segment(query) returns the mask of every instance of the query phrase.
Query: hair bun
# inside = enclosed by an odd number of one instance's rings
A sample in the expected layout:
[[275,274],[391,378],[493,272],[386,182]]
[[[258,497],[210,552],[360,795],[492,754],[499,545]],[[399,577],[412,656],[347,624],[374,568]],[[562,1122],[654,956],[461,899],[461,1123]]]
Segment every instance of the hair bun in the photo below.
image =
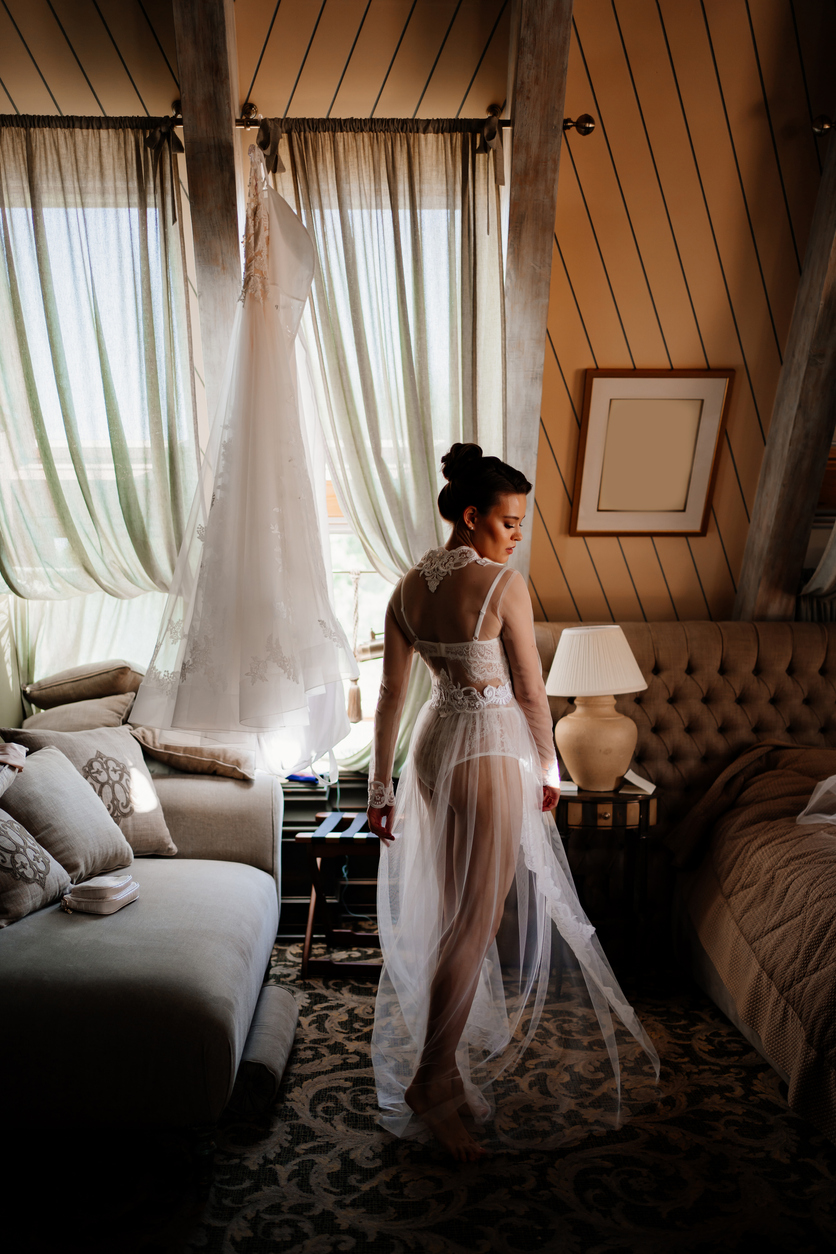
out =
[[479,445],[472,443],[455,443],[441,459],[442,471],[445,478],[449,481],[467,476],[474,472],[483,457],[482,449]]

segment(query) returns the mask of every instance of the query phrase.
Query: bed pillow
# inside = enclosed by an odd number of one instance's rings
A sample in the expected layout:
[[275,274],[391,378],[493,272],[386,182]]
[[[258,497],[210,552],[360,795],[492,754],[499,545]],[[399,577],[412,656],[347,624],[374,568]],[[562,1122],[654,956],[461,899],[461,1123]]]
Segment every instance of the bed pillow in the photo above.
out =
[[1,729],[2,739],[24,745],[32,753],[50,746],[61,751],[95,791],[137,856],[153,854],[173,856],[177,851],[169,833],[152,779],[144,762],[141,749],[128,727],[104,727],[87,731],[67,732],[21,729]]
[[255,753],[240,746],[190,745],[178,744],[154,729],[146,727],[134,727],[130,730],[148,755],[157,760],[184,772],[215,775],[252,781],[255,777]]
[[63,704],[138,691],[144,672],[124,660],[112,660],[68,669],[23,687],[23,692],[31,704],[45,710]]
[[67,732],[119,726],[125,722],[135,699],[135,693],[131,692],[90,700],[84,700],[56,706],[35,714],[23,721],[23,728],[30,730],[38,729]]
[[3,810],[21,825],[67,872],[73,883],[131,865],[132,850],[102,802],[84,781],[67,757],[55,748],[45,748],[29,754],[24,769],[3,797]]
[[10,815],[0,810],[0,929],[57,900],[71,884],[69,873]]

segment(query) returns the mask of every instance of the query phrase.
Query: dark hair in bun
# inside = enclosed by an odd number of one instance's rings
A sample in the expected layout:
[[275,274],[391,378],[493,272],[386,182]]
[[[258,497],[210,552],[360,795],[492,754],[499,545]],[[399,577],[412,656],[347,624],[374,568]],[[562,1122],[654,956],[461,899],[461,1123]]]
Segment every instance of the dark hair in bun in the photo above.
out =
[[453,524],[458,523],[468,506],[474,506],[481,515],[487,514],[503,494],[529,494],[532,486],[521,472],[494,456],[483,456],[481,447],[472,443],[457,443],[441,458],[442,470],[447,482],[438,496],[438,507],[442,517]]

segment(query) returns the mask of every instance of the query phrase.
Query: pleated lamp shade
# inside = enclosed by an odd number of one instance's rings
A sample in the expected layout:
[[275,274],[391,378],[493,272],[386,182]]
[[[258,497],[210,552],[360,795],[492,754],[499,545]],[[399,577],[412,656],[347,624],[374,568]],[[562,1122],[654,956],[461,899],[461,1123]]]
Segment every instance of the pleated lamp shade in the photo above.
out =
[[562,632],[546,684],[547,695],[569,697],[614,695],[644,690],[647,685],[621,628],[617,625],[569,627]]

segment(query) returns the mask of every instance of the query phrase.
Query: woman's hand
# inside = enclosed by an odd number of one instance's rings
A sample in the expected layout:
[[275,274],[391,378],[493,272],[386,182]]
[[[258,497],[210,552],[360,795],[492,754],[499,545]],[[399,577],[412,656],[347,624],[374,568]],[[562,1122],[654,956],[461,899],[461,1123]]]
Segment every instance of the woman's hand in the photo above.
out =
[[389,805],[381,808],[369,806],[367,812],[369,830],[387,845],[392,843],[394,837],[388,830],[394,807]]
[[543,812],[554,810],[558,802],[560,795],[560,788],[549,785],[543,785],[543,799],[542,808]]

